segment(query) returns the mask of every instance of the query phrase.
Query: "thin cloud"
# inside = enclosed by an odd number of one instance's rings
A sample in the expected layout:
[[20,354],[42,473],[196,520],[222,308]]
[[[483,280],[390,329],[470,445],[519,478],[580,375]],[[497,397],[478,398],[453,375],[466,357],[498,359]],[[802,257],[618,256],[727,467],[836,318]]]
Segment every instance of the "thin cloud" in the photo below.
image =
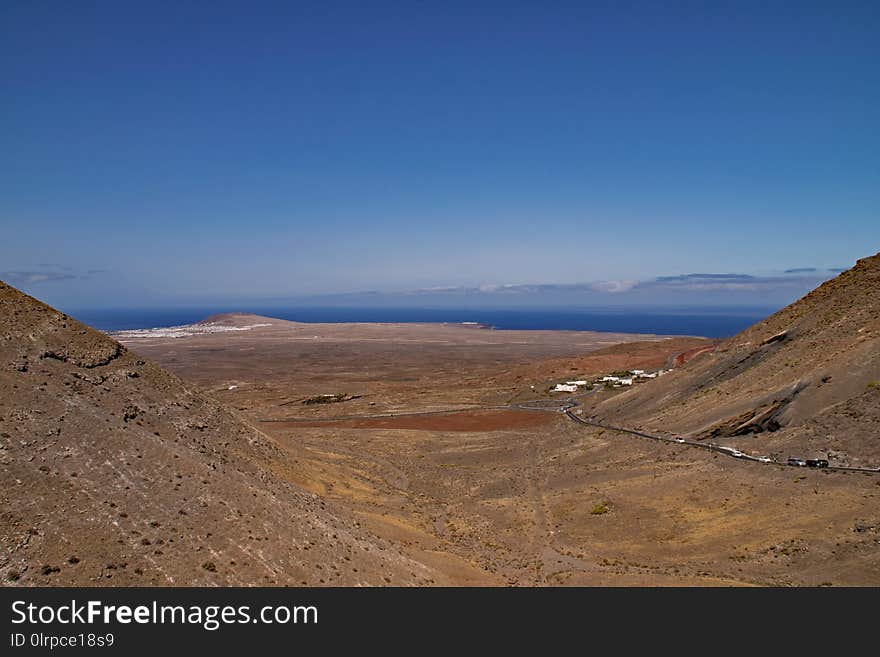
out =
[[17,285],[59,281],[75,279],[78,277],[68,273],[37,271],[9,271],[5,272],[0,272],[0,276],[5,280]]
[[698,282],[742,282],[754,280],[756,277],[746,274],[720,273],[694,273],[688,274],[669,276],[663,276],[653,279],[657,282],[672,283],[683,282],[681,283]]
[[589,289],[596,292],[615,294],[628,292],[636,287],[640,282],[633,280],[608,280],[606,281],[598,281],[590,284]]
[[662,276],[645,280],[618,279],[576,283],[552,284],[504,284],[486,283],[475,286],[440,286],[393,292],[359,292],[311,297],[326,300],[364,300],[385,301],[422,299],[427,302],[518,303],[602,303],[604,299],[610,303],[627,302],[642,303],[649,301],[658,303],[670,300],[719,298],[718,293],[739,299],[750,296],[763,300],[769,297],[788,298],[805,292],[834,275],[830,270],[817,270],[761,276],[737,273],[696,273]]
[[42,268],[49,269],[57,269],[65,271],[71,271],[74,269],[70,266],[54,263],[39,263],[35,266]]
[[650,281],[645,281],[639,284],[639,288],[661,288],[668,289],[714,291],[719,290],[756,290],[763,280],[751,275],[727,273],[720,274],[708,273],[695,273],[680,275],[658,277]]
[[728,273],[722,274],[700,273],[658,277],[652,280],[639,283],[637,289],[663,290],[716,291],[771,291],[813,286],[829,277],[816,269],[808,268],[801,268],[787,271],[784,275],[762,276]]

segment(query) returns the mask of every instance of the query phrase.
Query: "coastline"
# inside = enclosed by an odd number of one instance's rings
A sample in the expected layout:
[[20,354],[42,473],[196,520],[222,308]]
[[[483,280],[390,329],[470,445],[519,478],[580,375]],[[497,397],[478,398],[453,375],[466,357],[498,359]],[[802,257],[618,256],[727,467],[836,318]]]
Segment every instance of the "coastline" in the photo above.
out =
[[482,330],[571,331],[587,331],[665,335],[688,335],[715,338],[723,338],[734,334],[772,314],[772,308],[715,307],[711,308],[587,309],[522,309],[502,310],[394,308],[276,308],[234,309],[193,307],[165,309],[72,309],[68,314],[99,330],[114,334],[120,331],[143,331],[149,329],[171,329],[196,325],[219,313],[240,312],[309,324],[346,324],[350,323],[393,324],[436,324],[459,325]]

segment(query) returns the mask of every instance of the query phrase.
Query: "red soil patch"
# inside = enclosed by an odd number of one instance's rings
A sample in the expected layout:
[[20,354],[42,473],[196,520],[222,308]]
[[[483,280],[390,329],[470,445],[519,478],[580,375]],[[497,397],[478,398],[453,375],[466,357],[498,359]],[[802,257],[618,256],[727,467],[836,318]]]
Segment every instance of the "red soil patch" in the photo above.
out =
[[314,421],[298,421],[290,423],[299,427],[324,427],[378,429],[399,429],[456,432],[481,432],[530,428],[548,424],[554,417],[551,413],[511,410],[488,410],[486,411],[472,411],[427,415],[405,415],[393,417],[380,417],[318,422]]
[[673,360],[672,364],[674,367],[678,367],[698,356],[704,353],[708,353],[714,351],[717,345],[708,345],[710,346],[699,347],[682,352],[676,355]]
[[[651,370],[670,366],[669,362],[678,355],[714,349],[715,345],[704,338],[670,338],[665,340],[636,342],[615,345],[578,357],[549,359],[542,362],[524,365],[503,374],[506,380],[521,378],[551,377],[555,378],[588,376],[608,373],[620,370],[630,370],[635,368]],[[689,360],[692,356],[685,356],[685,360]]]

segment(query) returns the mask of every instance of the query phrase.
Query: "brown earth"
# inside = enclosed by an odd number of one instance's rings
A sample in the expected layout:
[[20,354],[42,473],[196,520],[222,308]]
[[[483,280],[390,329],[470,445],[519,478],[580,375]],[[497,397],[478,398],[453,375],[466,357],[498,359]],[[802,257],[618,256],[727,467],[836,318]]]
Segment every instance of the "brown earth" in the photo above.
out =
[[[244,411],[260,411],[260,419],[306,415],[314,417],[432,411],[505,404],[528,383],[546,388],[554,377],[570,377],[581,371],[600,371],[613,363],[664,364],[669,353],[707,344],[705,339],[577,331],[499,331],[458,324],[307,324],[245,314],[234,314],[211,317],[212,322],[235,327],[271,324],[246,331],[197,335],[184,338],[140,338],[127,342],[140,353],[212,392],[216,398]],[[348,394],[359,398],[337,404],[318,404],[305,408],[301,401],[322,394]],[[583,357],[609,346],[613,349],[593,362]],[[620,351],[620,345],[634,342],[635,358]]]
[[[279,324],[273,337],[259,329],[233,336],[211,336],[131,345],[190,379],[199,380],[286,446],[304,450],[300,484],[353,511],[369,527],[415,560],[438,567],[458,584],[761,585],[880,584],[880,516],[877,512],[878,477],[782,468],[742,462],[678,445],[657,444],[609,431],[579,426],[557,413],[531,413],[546,423],[535,427],[481,427],[482,431],[458,431],[483,413],[407,416],[398,414],[493,406],[534,398],[553,399],[545,392],[551,383],[634,368],[653,369],[686,363],[686,370],[710,358],[717,343],[688,337],[601,345],[578,334],[548,334],[526,342],[514,332],[423,326],[389,327],[393,346],[382,341],[380,327],[301,327],[313,340],[285,341],[286,323]],[[639,395],[632,409],[652,408],[655,392],[683,374],[674,372],[629,391],[600,391],[583,399],[587,402],[606,400],[599,409]],[[362,395],[361,399],[315,408],[298,402],[311,395],[346,391]],[[490,343],[466,345],[475,333]],[[852,412],[867,412],[856,396]],[[255,323],[255,317],[241,317],[231,321]],[[395,418],[368,418],[391,412]]]
[[651,429],[703,438],[723,438],[726,443],[755,452],[771,454],[784,460],[788,456],[822,457],[837,465],[872,467],[880,465],[880,254],[859,261],[855,267],[817,288],[802,299],[707,352],[649,386],[630,391],[597,405],[592,411],[605,418]]
[[717,345],[708,345],[704,346],[700,346],[681,352],[674,357],[669,364],[670,367],[680,367],[689,361],[700,355],[712,352],[716,349]]
[[409,429],[431,431],[460,432],[482,432],[533,428],[549,424],[553,418],[547,413],[512,410],[486,410],[484,411],[468,411],[419,415],[408,415],[389,417],[368,417],[345,420],[301,420],[277,421],[275,430],[281,425],[286,428],[307,427],[369,429]]
[[278,473],[298,470],[296,449],[283,448],[195,388],[111,340],[4,284],[0,284],[0,509],[0,577],[4,585],[88,585],[421,584],[447,581],[442,574],[411,560],[321,498],[291,483],[291,478]]
[[[714,349],[717,342],[703,338],[683,337],[667,337],[661,341],[647,341],[623,342],[584,354],[580,354],[574,357],[541,359],[511,369],[508,374],[514,381],[521,382],[527,379],[541,381],[536,390],[548,386],[551,381],[556,382],[566,379],[578,378],[579,374],[605,374],[616,371],[634,369],[655,370],[674,366],[672,361],[683,362],[693,357],[691,354]],[[533,391],[529,390],[527,396],[534,396]]]

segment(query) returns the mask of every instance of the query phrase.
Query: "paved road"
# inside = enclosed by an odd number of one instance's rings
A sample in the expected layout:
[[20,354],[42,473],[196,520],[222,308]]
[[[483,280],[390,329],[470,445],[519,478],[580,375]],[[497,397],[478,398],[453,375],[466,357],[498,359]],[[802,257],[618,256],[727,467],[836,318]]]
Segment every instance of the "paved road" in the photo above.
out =
[[[522,410],[562,412],[571,420],[589,426],[596,427],[628,434],[653,441],[676,444],[710,451],[741,460],[767,465],[773,465],[786,467],[801,468],[809,466],[794,465],[765,456],[752,456],[734,448],[709,442],[693,440],[677,437],[661,436],[598,421],[592,417],[585,418],[573,411],[580,403],[574,398],[556,400],[529,400],[510,406]],[[821,468],[810,468],[830,471],[853,472],[880,474],[880,468],[865,468],[841,466],[829,466]],[[578,397],[583,397],[593,393],[584,393]]]

